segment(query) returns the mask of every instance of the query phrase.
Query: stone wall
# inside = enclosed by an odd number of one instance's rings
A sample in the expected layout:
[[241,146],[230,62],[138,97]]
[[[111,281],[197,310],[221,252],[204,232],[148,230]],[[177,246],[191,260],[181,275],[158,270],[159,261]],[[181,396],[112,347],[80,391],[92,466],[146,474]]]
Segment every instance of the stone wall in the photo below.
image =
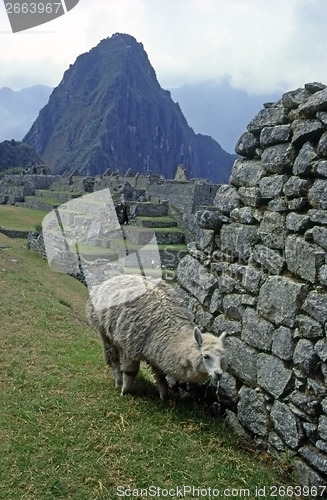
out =
[[19,230],[13,230],[2,228],[0,225],[0,233],[10,238],[20,238],[24,239],[28,237],[29,231]]
[[197,212],[198,240],[189,245],[189,254],[180,262],[177,273],[178,281],[188,294],[190,308],[197,323],[217,334],[227,331],[226,347],[229,353],[229,371],[220,383],[220,398],[225,405],[227,420],[268,450],[280,452],[291,450],[301,482],[306,485],[325,485],[327,477],[327,247],[327,87],[314,83],[283,95],[279,102],[267,104],[253,119],[236,145],[236,152],[243,157],[235,161],[229,183],[218,188],[213,209]]
[[5,175],[0,182],[0,204],[14,204],[17,202],[23,202],[26,196],[34,194],[36,189],[47,189],[53,183],[57,176],[49,175],[26,174],[28,175]]
[[32,231],[28,235],[28,248],[38,253],[48,260],[48,262],[52,270],[70,275],[85,283],[84,273],[81,267],[81,263],[77,254],[77,253],[70,250],[64,237],[59,237],[55,232],[46,236],[51,239],[51,245],[48,245],[48,255],[46,251],[44,239],[42,232]]
[[43,237],[42,232],[34,231],[32,231],[28,233],[28,247],[29,249],[34,251],[46,258],[46,254]]
[[147,187],[147,193],[154,199],[168,200],[173,205],[179,209],[183,213],[187,216],[190,216],[199,205],[212,205],[215,198],[216,193],[219,186],[204,182],[192,182],[169,180],[162,184],[153,184]]
[[[184,214],[187,219],[199,205],[212,205],[214,199],[219,186],[202,179],[193,179],[189,181],[181,181],[166,179],[162,176],[155,175],[135,174],[129,170],[124,176],[116,172],[108,172],[102,176],[90,177],[84,177],[80,175],[61,176],[43,175],[6,175],[0,182],[0,204],[16,204],[21,207],[21,203],[30,208],[50,211],[53,207],[41,197],[54,198],[58,205],[67,202],[72,197],[81,196],[85,194],[109,188],[113,196],[119,195],[121,186],[127,181],[140,197],[156,201],[168,201],[175,206]],[[45,188],[49,192],[44,192]]]

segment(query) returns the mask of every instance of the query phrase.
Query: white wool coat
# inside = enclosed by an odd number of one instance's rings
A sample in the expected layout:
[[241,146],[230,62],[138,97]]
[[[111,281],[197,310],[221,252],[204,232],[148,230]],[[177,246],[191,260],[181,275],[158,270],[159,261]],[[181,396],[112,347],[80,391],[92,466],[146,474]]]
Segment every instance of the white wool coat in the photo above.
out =
[[[107,337],[113,345],[119,349],[121,356],[137,361],[147,361],[150,365],[177,380],[199,383],[207,380],[208,375],[204,369],[200,349],[194,337],[194,326],[184,302],[173,288],[161,280],[155,283],[146,285],[142,276],[122,275],[109,280],[92,290],[91,295],[86,308],[86,312],[89,323]],[[210,334],[203,334],[203,342],[213,342],[216,346],[219,339]]]

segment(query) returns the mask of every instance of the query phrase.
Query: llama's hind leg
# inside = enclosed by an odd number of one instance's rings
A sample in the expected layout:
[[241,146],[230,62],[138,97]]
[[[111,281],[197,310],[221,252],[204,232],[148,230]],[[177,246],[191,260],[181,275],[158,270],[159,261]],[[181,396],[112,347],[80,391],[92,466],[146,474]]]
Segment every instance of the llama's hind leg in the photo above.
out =
[[115,382],[116,387],[122,386],[123,382],[122,377],[122,373],[120,365],[120,354],[118,349],[111,343],[109,339],[105,334],[101,334],[102,340],[103,341],[104,357],[107,365],[110,366],[112,371]]
[[130,392],[134,383],[134,381],[139,370],[140,362],[125,358],[122,363],[121,365],[123,381],[121,393],[121,395],[124,395]]
[[165,376],[164,373],[159,370],[154,368],[154,373],[157,386],[157,387],[159,391],[160,397],[162,400],[166,400],[168,397],[168,384]]

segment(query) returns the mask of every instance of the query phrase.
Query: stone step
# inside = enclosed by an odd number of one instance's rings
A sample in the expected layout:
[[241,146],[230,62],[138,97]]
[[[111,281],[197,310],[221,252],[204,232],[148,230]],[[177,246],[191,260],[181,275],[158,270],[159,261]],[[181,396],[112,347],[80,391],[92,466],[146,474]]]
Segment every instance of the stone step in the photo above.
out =
[[167,245],[174,244],[185,244],[185,237],[184,233],[176,228],[151,228],[132,226],[136,229],[132,230],[128,230],[128,225],[125,230],[126,236],[127,234],[127,239],[131,241],[136,244],[148,244],[155,233],[156,239],[158,244],[163,244]]
[[51,199],[55,200],[58,204],[62,204],[80,196],[80,194],[67,191],[59,191],[47,190],[39,189],[35,191],[35,196],[39,198]]
[[183,232],[175,230],[171,232],[169,230],[167,231],[154,230],[156,237],[158,245],[159,244],[164,244],[168,245],[173,244],[181,244],[185,243],[185,236]]
[[176,220],[178,227],[182,230],[184,234],[185,242],[188,243],[194,240],[194,235],[190,229],[187,223],[183,220],[183,215],[178,208],[171,204],[169,206],[169,213],[168,211],[169,216],[170,216]]
[[43,199],[32,196],[27,196],[29,197],[25,197],[25,201],[23,202],[16,202],[15,205],[18,206],[40,210],[44,211],[49,212],[55,208],[55,206],[42,200]]
[[[180,260],[187,254],[187,249],[175,248],[172,246],[167,246],[167,248],[159,249],[160,261],[152,263],[153,259],[153,251],[142,248],[141,250],[142,254],[142,263],[150,268],[154,266],[156,268],[163,267],[167,269],[176,269]],[[84,264],[82,265],[88,265],[90,271],[95,265],[94,269],[96,269],[96,260],[105,267],[107,262],[109,264],[117,264],[118,255],[111,254],[97,253],[95,250],[93,253],[83,254],[82,260]],[[135,259],[130,259],[130,267],[135,267]],[[127,261],[124,267],[129,268],[128,261]]]
[[143,227],[154,228],[164,228],[177,227],[177,222],[173,219],[165,221],[161,220],[157,220],[161,218],[157,217],[155,217],[148,219],[142,219],[141,217],[137,217],[135,221],[135,225]]
[[169,204],[165,201],[161,203],[141,202],[136,202],[127,202],[127,205],[129,205],[129,212],[135,216],[133,217],[144,216],[148,216],[152,217],[161,216],[167,216],[168,212]]

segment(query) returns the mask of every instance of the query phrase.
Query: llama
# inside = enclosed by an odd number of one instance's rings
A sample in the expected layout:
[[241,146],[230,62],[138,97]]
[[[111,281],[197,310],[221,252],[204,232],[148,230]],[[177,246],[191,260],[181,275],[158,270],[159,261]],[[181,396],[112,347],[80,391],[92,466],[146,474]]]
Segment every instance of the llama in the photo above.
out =
[[141,362],[145,361],[152,367],[161,399],[166,399],[168,395],[167,376],[179,382],[204,383],[209,377],[217,381],[227,368],[227,359],[223,345],[225,332],[218,338],[209,333],[201,333],[200,329],[193,324],[184,303],[176,291],[161,280],[154,282],[147,281],[141,276],[124,275],[114,277],[93,288],[86,306],[86,314],[89,324],[98,330],[102,339],[106,363],[111,367],[115,381],[116,387],[122,386],[121,395],[130,392]]

